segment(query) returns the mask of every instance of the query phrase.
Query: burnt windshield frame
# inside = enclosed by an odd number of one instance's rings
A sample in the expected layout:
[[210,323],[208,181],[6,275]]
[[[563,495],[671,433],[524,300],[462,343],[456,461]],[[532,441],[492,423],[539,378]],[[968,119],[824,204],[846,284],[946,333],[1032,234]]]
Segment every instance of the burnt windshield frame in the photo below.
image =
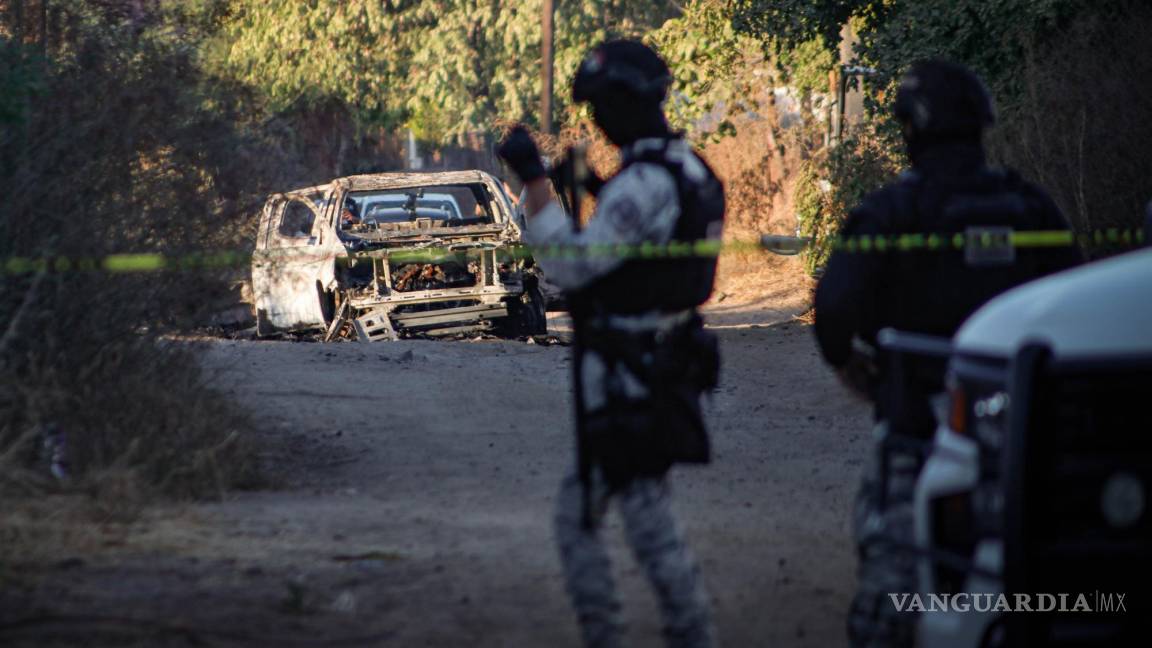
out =
[[498,211],[490,191],[483,182],[452,184],[433,184],[352,191],[345,194],[345,200],[355,202],[362,225],[378,225],[415,222],[419,219],[429,219],[440,227],[455,227],[496,224],[500,222]]

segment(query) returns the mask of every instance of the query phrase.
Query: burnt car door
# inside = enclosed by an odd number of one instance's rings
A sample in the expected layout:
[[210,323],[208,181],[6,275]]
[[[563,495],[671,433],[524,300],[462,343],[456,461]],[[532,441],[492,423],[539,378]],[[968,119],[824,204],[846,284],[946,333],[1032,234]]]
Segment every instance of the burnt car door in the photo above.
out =
[[264,334],[277,330],[303,329],[324,326],[322,299],[323,289],[332,282],[334,260],[337,254],[332,248],[335,237],[329,230],[323,216],[329,197],[328,187],[271,196],[262,213],[252,268],[252,283],[257,312],[258,333]]

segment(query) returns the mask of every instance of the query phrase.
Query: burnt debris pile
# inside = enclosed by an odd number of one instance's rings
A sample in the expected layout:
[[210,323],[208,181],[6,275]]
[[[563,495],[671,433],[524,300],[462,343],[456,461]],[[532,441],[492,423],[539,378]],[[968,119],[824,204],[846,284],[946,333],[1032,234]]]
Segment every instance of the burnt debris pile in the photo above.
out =
[[466,267],[457,263],[429,264],[418,264],[414,263],[400,266],[392,272],[392,284],[395,291],[404,292],[449,288],[471,287],[476,285],[479,269],[476,263],[471,263]]

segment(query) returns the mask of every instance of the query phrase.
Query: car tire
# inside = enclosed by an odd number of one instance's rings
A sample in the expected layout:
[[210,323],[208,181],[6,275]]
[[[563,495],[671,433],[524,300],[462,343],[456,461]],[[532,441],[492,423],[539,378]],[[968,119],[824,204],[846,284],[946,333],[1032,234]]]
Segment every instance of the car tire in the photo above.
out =
[[275,330],[271,325],[268,319],[266,311],[263,309],[256,309],[256,336],[261,338],[270,336],[274,334]]
[[547,335],[547,320],[543,295],[538,286],[527,287],[519,297],[510,299],[507,304],[509,312],[505,329],[507,335],[516,337],[524,336]]

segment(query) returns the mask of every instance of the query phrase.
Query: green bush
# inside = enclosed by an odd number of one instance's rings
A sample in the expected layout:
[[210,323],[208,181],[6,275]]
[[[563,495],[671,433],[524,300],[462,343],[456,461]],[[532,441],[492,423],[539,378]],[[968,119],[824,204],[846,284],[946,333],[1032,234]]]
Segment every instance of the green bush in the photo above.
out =
[[864,83],[868,115],[837,149],[822,155],[810,174],[832,185],[821,202],[808,181],[800,186],[806,229],[818,239],[808,263],[816,268],[828,252],[822,244],[826,231],[863,195],[891,178],[901,164],[902,150],[889,110],[897,81],[913,62],[926,58],[945,58],[968,65],[985,79],[1001,110],[1001,125],[990,134],[989,147],[993,161],[1011,166],[1050,192],[1076,229],[1084,234],[1104,227],[1135,228],[1141,223],[1143,206],[1152,196],[1152,169],[1146,151],[1152,148],[1152,127],[1145,117],[1152,109],[1144,81],[1152,72],[1152,41],[1146,36],[1152,28],[1152,7],[1130,0],[733,0],[730,5],[737,30],[757,37],[767,47],[794,52],[779,59],[795,66],[796,55],[815,42],[829,52],[836,50],[841,25],[851,24],[859,38],[854,60],[878,71]]
[[842,144],[828,152],[823,159],[808,163],[803,170],[797,189],[796,204],[802,235],[813,238],[805,259],[806,268],[813,274],[826,263],[832,241],[850,210],[870,192],[895,179],[904,162],[900,149],[881,133],[873,129],[860,129],[845,139]]

